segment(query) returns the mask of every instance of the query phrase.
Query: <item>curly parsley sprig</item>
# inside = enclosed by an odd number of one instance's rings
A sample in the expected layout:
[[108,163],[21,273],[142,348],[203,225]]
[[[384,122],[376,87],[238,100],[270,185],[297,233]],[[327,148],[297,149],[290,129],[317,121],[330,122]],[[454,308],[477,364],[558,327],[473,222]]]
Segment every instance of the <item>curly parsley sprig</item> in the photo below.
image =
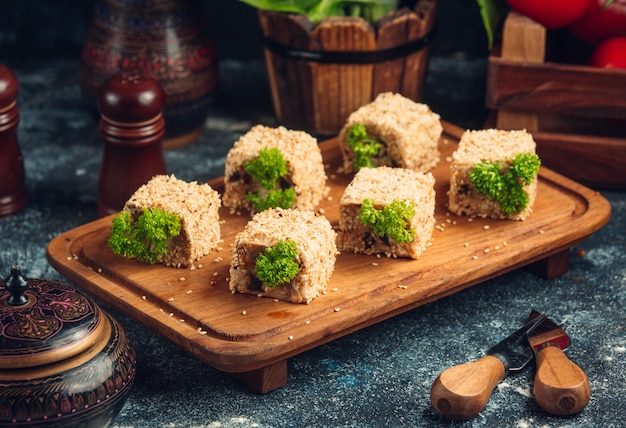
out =
[[295,241],[291,240],[278,241],[274,247],[268,247],[258,255],[255,264],[255,276],[269,288],[273,288],[281,284],[287,283],[293,279],[300,271],[300,266],[297,261],[298,252]]
[[482,162],[475,165],[469,172],[469,177],[473,186],[478,193],[488,198],[498,202],[504,215],[512,215],[521,212],[526,208],[529,202],[529,197],[522,187],[531,183],[537,174],[541,163],[539,157],[535,154],[525,152],[517,155],[511,160],[508,166],[501,162]]
[[287,163],[279,149],[275,148],[261,149],[258,156],[244,164],[244,168],[253,181],[259,184],[260,188],[257,192],[247,192],[246,198],[254,207],[256,212],[261,212],[267,209],[279,207],[287,209],[292,207],[296,198],[296,194],[293,188],[289,187],[285,189],[281,188],[281,179],[287,175],[289,171]]
[[357,171],[364,167],[376,167],[372,159],[378,156],[383,144],[375,139],[369,136],[365,126],[361,124],[354,124],[348,131],[346,139],[347,144],[354,151],[354,166],[356,171]]
[[160,256],[166,253],[169,241],[180,234],[181,222],[178,216],[158,208],[146,208],[133,224],[130,213],[123,211],[113,218],[108,245],[114,254],[125,257],[138,259],[152,264],[157,262]]
[[358,218],[361,223],[371,228],[379,237],[388,237],[399,243],[408,243],[413,241],[415,236],[415,231],[409,227],[410,220],[415,214],[415,208],[413,202],[406,200],[395,200],[390,204],[379,210],[375,208],[373,199],[367,197],[361,205]]

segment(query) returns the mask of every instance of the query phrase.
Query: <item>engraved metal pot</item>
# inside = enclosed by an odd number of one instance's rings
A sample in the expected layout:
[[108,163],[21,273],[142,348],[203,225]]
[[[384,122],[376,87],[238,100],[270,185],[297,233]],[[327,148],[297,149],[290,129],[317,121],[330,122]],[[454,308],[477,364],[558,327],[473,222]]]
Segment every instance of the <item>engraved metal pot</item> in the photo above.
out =
[[96,305],[94,301],[74,288],[59,282],[39,279],[24,279],[18,266],[13,266],[0,291],[0,426],[67,427],[107,427],[120,411],[134,382],[136,371],[135,351],[119,323]]

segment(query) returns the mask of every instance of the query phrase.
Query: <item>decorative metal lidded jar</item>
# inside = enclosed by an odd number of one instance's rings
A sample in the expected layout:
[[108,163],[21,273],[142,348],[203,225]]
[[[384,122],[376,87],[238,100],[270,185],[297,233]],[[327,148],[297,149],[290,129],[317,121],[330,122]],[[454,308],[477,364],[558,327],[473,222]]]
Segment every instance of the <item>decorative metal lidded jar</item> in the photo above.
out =
[[99,308],[92,299],[63,283],[39,279],[24,279],[19,266],[13,266],[0,291],[0,410],[0,426],[67,427],[107,427],[120,411],[134,382],[136,371],[135,351],[119,323]]
[[93,14],[84,39],[81,56],[80,85],[87,103],[95,110],[99,87],[107,79],[121,71],[136,69],[146,69],[162,86],[167,96],[164,112],[166,134],[164,140],[164,148],[173,148],[192,143],[202,134],[205,121],[216,95],[219,76],[217,53],[208,28],[202,20],[199,3],[195,0],[97,0],[94,5]]

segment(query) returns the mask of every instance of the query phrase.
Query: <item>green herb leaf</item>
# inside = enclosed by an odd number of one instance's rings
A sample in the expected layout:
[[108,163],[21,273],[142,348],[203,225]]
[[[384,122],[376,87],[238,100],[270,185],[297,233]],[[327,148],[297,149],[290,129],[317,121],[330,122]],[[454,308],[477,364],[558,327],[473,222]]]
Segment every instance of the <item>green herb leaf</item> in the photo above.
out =
[[478,193],[490,199],[498,202],[504,214],[511,215],[521,212],[527,207],[529,200],[528,196],[522,187],[531,183],[538,173],[540,165],[540,159],[536,154],[528,153],[520,153],[513,158],[508,167],[499,162],[482,162],[474,166],[469,172],[469,177],[472,185]]
[[302,14],[308,16],[313,23],[317,23],[323,19],[332,16],[359,16],[371,23],[375,21],[388,13],[397,9],[399,5],[399,0],[239,0],[245,3],[259,9],[271,11]]
[[354,166],[357,171],[364,167],[376,167],[372,159],[378,156],[380,150],[383,146],[383,144],[375,139],[370,137],[368,134],[365,126],[361,124],[354,124],[349,130],[346,138],[348,146],[351,147],[354,153]]
[[279,207],[287,209],[292,207],[296,198],[296,194],[294,189],[290,187],[285,189],[280,188],[281,178],[285,177],[289,171],[287,163],[279,149],[275,148],[268,149],[260,149],[258,157],[244,164],[244,168],[254,182],[258,183],[261,188],[256,192],[247,192],[246,198],[254,207],[256,212],[261,212],[269,208],[274,208]]
[[281,284],[287,283],[293,279],[300,271],[300,267],[297,261],[298,253],[295,242],[291,240],[284,240],[276,243],[275,247],[268,247],[258,255],[255,264],[255,276],[264,284],[269,288],[273,288]]
[[410,220],[415,214],[415,210],[413,202],[406,200],[395,200],[381,210],[376,209],[374,205],[374,200],[370,198],[366,198],[361,205],[359,213],[359,221],[363,224],[371,228],[375,234],[381,237],[388,237],[399,243],[408,243],[413,241],[415,236],[415,231],[409,227]]
[[505,6],[504,0],[476,0],[480,8],[480,12],[482,20],[486,33],[488,41],[488,49],[492,48],[497,30],[503,17]]
[[178,216],[158,208],[146,208],[133,225],[130,213],[123,211],[113,218],[108,245],[114,254],[130,258],[135,258],[150,263],[156,263],[161,255],[166,254],[169,241],[180,234],[181,222]]

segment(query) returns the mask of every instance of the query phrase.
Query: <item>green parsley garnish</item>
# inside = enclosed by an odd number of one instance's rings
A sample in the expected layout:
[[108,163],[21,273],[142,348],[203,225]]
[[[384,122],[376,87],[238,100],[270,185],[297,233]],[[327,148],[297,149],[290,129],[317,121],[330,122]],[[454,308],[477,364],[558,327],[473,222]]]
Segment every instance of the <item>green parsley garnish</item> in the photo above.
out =
[[370,198],[366,198],[361,205],[358,218],[361,223],[371,228],[375,234],[381,237],[388,237],[399,243],[408,243],[414,241],[415,231],[409,227],[409,221],[415,214],[415,210],[413,202],[406,200],[395,200],[390,204],[379,210],[374,207],[374,200]]
[[372,160],[372,159],[378,156],[380,150],[383,146],[383,144],[375,139],[370,137],[367,133],[366,127],[361,124],[355,124],[349,129],[346,140],[348,145],[354,151],[354,166],[356,171],[357,171],[364,167],[376,167]]
[[499,203],[503,213],[507,215],[515,214],[524,210],[528,204],[529,200],[527,193],[523,190],[523,186],[530,184],[537,174],[540,166],[540,160],[537,155],[525,152],[515,156],[507,167],[502,162],[482,162],[475,165],[469,172],[469,177],[474,188],[482,195]]
[[255,274],[258,279],[269,288],[273,288],[281,284],[287,283],[293,279],[300,271],[300,267],[297,261],[298,252],[294,241],[290,240],[284,240],[276,243],[275,247],[268,247],[258,255],[255,264]]
[[296,194],[292,187],[281,189],[281,179],[287,175],[289,171],[287,163],[279,149],[275,148],[269,149],[261,149],[258,156],[250,161],[244,164],[245,171],[249,174],[253,181],[259,184],[260,188],[258,192],[247,192],[246,198],[254,207],[256,212],[261,212],[267,209],[279,207],[287,209],[292,207],[296,198]]
[[130,213],[123,211],[113,218],[108,245],[114,254],[125,257],[138,259],[152,264],[157,262],[160,256],[166,253],[169,241],[180,233],[181,222],[178,216],[158,208],[146,208],[136,221],[132,222]]

